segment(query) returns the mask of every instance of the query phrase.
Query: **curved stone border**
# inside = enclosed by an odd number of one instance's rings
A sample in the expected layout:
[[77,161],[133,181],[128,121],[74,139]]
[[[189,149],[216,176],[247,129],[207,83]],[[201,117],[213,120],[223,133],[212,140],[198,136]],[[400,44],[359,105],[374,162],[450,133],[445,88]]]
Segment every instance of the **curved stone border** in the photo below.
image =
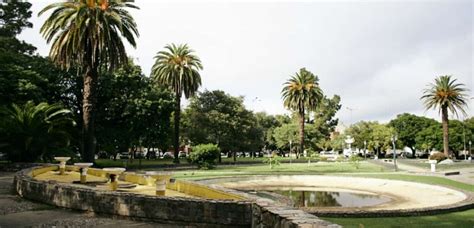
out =
[[201,227],[292,227],[341,227],[322,220],[315,216],[293,208],[274,206],[270,203],[263,201],[250,201],[212,200],[175,197],[151,196],[122,192],[115,192],[95,189],[86,186],[48,181],[35,180],[32,175],[35,169],[40,169],[46,167],[34,167],[16,172],[14,179],[14,187],[17,193],[24,198],[60,207],[79,210],[130,217],[141,219],[181,225]]
[[[300,208],[304,211],[318,216],[333,217],[388,217],[411,216],[415,216],[430,215],[474,209],[474,193],[443,185],[442,187],[461,192],[466,195],[465,199],[459,202],[445,205],[419,208],[405,209],[387,209],[369,210],[362,208],[348,208],[346,209],[342,208],[337,210],[332,210],[313,208]],[[247,176],[249,177],[218,178],[214,179],[202,180],[201,183],[205,183],[212,186],[219,185],[219,179],[225,179],[229,182],[234,182],[238,180],[246,181],[244,180],[259,180],[269,176]],[[248,197],[246,198],[252,198],[248,193],[240,192]],[[386,179],[374,178],[375,179],[385,180]],[[282,175],[285,176],[292,176],[290,175]],[[411,183],[418,183],[416,182],[408,182]],[[423,185],[429,185],[428,183]],[[255,195],[254,198],[258,198]]]

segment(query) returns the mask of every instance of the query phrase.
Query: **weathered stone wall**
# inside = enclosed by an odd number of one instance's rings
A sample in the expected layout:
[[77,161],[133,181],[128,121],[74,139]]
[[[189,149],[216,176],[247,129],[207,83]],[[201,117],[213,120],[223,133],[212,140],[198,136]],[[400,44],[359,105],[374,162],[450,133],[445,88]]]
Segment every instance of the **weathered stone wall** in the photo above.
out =
[[95,189],[69,184],[33,180],[28,174],[31,173],[32,169],[28,169],[19,172],[15,175],[14,186],[18,194],[23,197],[32,200],[61,207],[102,213],[141,218],[158,221],[204,227],[249,227],[251,223],[251,203],[245,201],[239,202],[235,201],[194,199],[188,198],[151,196],[120,192],[102,191]]
[[294,208],[279,206],[272,206],[272,204],[266,201],[258,201],[252,205],[252,227],[257,228],[269,227],[278,228],[295,228],[299,227],[312,228],[328,227],[335,228],[342,227],[328,222],[320,219],[314,215],[305,212]]
[[282,227],[340,227],[319,219],[315,216],[293,208],[277,207],[266,201],[259,202],[248,201],[213,200],[171,197],[150,196],[130,193],[99,190],[88,187],[62,183],[58,183],[54,181],[39,181],[32,178],[32,171],[36,168],[30,168],[18,172],[14,179],[14,187],[19,195],[28,199],[48,204],[66,208],[110,214],[184,225],[188,227]]

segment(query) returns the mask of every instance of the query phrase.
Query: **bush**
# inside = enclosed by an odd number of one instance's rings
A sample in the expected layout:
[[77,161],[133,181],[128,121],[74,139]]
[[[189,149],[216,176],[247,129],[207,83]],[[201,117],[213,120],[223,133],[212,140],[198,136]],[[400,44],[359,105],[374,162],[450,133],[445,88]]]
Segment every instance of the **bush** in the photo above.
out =
[[190,154],[189,159],[190,162],[197,165],[199,169],[200,168],[210,169],[214,168],[215,162],[215,160],[219,158],[220,153],[220,149],[217,145],[213,144],[201,144],[194,147],[193,148],[193,152]]
[[438,164],[441,161],[446,160],[444,159],[448,159],[447,158],[444,153],[437,152],[439,153],[435,153],[429,156],[429,160],[437,160]]
[[276,166],[279,166],[280,164],[280,160],[281,160],[280,156],[278,156],[274,151],[270,156],[264,159],[263,162],[270,165],[270,169],[272,169]]
[[349,159],[349,160],[351,164],[352,165],[357,169],[359,169],[360,165],[360,161],[362,161],[362,158],[357,155],[352,155]]

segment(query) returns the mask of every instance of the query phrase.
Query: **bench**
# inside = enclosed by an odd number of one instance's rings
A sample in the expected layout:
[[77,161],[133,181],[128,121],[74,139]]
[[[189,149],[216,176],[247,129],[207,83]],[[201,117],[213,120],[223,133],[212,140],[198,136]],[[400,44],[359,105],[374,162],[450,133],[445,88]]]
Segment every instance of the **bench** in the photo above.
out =
[[453,172],[447,172],[446,171],[445,176],[458,175],[461,173],[459,171],[455,171]]

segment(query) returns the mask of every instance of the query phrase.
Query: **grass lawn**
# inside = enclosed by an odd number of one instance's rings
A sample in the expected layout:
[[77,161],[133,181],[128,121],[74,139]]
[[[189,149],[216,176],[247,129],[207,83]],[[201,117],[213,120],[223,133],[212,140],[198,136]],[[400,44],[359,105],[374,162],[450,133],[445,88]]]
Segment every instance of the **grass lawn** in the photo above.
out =
[[402,228],[415,227],[441,227],[445,228],[449,227],[458,228],[470,228],[474,227],[474,209],[466,211],[442,214],[430,216],[401,217],[394,217],[372,218],[338,218],[320,217],[323,219],[343,226],[344,227],[354,227],[358,228],[363,227],[367,228],[376,227],[398,227]]
[[[159,158],[155,160],[153,159],[151,160],[141,159],[141,165],[139,159],[134,159],[132,163],[127,159],[119,159],[115,160],[107,159],[96,159],[95,162],[99,167],[122,167],[130,169],[148,169],[166,166],[173,166],[174,164],[172,159],[163,159]],[[263,164],[264,157],[253,158],[249,157],[241,157],[236,159],[236,164]],[[222,160],[222,164],[233,164],[234,161],[232,157],[229,158],[225,157]],[[185,158],[180,158],[180,165],[186,165],[186,166],[190,165]],[[292,158],[292,161],[302,163],[306,162],[307,160],[303,158],[297,159]],[[291,161],[288,157],[284,157],[280,161],[287,163]]]
[[354,166],[347,162],[338,163],[332,162],[319,162],[317,163],[311,163],[308,167],[308,163],[292,163],[294,164],[284,163],[271,169],[269,165],[263,164],[232,166],[234,165],[220,166],[211,170],[197,170],[175,171],[174,177],[178,178],[193,179],[201,179],[219,177],[237,176],[242,175],[242,176],[255,175],[270,175],[303,174],[313,174],[322,175],[326,174],[347,173],[370,172],[384,172],[385,168],[370,163],[362,162],[361,161],[360,166],[357,170]]

